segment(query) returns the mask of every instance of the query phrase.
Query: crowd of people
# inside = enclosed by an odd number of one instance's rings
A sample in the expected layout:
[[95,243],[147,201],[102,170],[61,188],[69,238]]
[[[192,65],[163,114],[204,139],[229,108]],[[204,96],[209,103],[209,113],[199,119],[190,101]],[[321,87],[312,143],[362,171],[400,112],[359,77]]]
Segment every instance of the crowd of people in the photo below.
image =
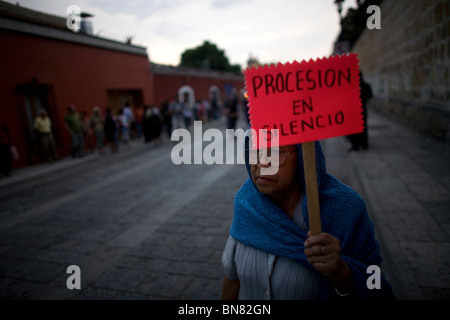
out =
[[[221,119],[222,115],[226,117],[226,125],[227,129],[235,129],[239,113],[239,105],[240,101],[236,93],[232,92],[226,96],[224,102],[220,101],[215,95],[212,96],[211,101],[205,99],[201,101],[197,100],[195,103],[189,102],[189,96],[185,94],[182,101],[179,102],[176,95],[170,102],[168,101],[164,102],[161,107],[161,111],[163,119],[163,125],[169,137],[173,131],[179,128],[184,128],[189,129],[193,121],[198,121],[207,122]],[[248,111],[246,99],[241,99],[243,111],[247,114],[246,119],[248,125]]]
[[[191,102],[187,93],[180,101],[177,94],[171,101],[164,101],[159,107],[155,105],[133,106],[127,101],[121,108],[116,109],[109,107],[103,108],[96,106],[87,111],[84,109],[79,111],[75,105],[69,105],[64,116],[64,128],[70,135],[70,153],[73,158],[82,158],[88,153],[94,153],[105,154],[108,150],[113,154],[121,149],[129,147],[132,140],[139,141],[156,146],[162,144],[164,134],[170,139],[173,131],[179,128],[191,129],[194,121],[210,122],[226,117],[226,128],[235,129],[239,111],[239,100],[234,92],[227,96],[223,102],[214,95],[210,100],[205,99]],[[33,137],[34,149],[39,155],[40,161],[51,163],[60,159],[54,132],[53,124],[48,110],[41,108],[33,122]],[[11,142],[11,138],[5,120],[0,125],[0,143],[2,159],[0,176],[8,176],[12,170],[13,160],[19,157],[17,150]],[[244,103],[243,108],[244,113],[249,112]]]
[[[142,140],[146,143],[151,143],[155,146],[162,144],[162,136],[165,132],[169,140],[174,130],[180,128],[190,129],[193,121],[199,121],[206,122],[220,119],[223,114],[227,119],[227,128],[234,130],[238,116],[238,105],[239,101],[236,94],[229,95],[223,103],[213,96],[211,102],[205,99],[202,101],[198,100],[192,104],[187,93],[180,102],[175,95],[172,101],[165,101],[159,108],[155,105],[136,106],[132,108],[128,102],[116,112],[110,107],[106,107],[103,114],[98,106],[94,107],[90,116],[85,111],[77,112],[74,105],[69,106],[65,119],[65,125],[71,136],[71,156],[76,157],[83,157],[85,152],[97,150],[100,154],[105,152],[105,147],[109,147],[112,152],[116,152],[120,146],[128,146],[131,140]],[[51,154],[52,150],[47,150],[47,144],[41,144],[46,149],[44,154]]]
[[[165,101],[159,108],[155,105],[136,106],[132,108],[128,102],[116,112],[108,106],[103,112],[98,106],[94,107],[90,116],[85,111],[77,112],[74,105],[69,106],[65,119],[65,125],[72,138],[72,146],[71,153],[73,157],[82,157],[86,151],[96,150],[100,153],[104,153],[107,145],[113,153],[119,149],[119,145],[126,146],[133,140],[142,140],[146,143],[151,143],[156,146],[162,143],[161,135],[166,134],[169,139],[174,130],[180,128],[189,129],[195,120],[205,122],[220,119],[222,114],[226,115],[229,128],[234,128],[237,117],[237,99],[233,98],[230,104],[227,100],[224,105],[214,100],[210,103],[207,99],[190,103],[187,94],[181,102],[175,98],[171,101]],[[47,143],[42,145],[46,147]],[[46,150],[46,154],[50,152]]]
[[163,119],[161,113],[157,107],[148,105],[142,107],[138,106],[132,107],[128,102],[116,111],[112,107],[107,107],[102,111],[100,107],[96,106],[92,109],[92,114],[88,115],[85,111],[77,112],[75,105],[70,105],[65,116],[65,125],[72,138],[71,143],[71,155],[75,158],[84,156],[85,152],[92,152],[96,151],[101,154],[104,154],[108,148],[113,153],[117,152],[120,147],[129,147],[132,140],[141,140],[144,136],[144,142],[148,143],[153,141],[157,144],[161,143],[160,135],[163,128]]
[[[84,157],[86,153],[97,152],[102,155],[109,149],[112,154],[123,148],[130,146],[130,141],[135,140],[156,146],[162,144],[164,133],[170,139],[173,131],[180,128],[190,129],[194,121],[208,122],[226,117],[226,129],[236,129],[237,120],[241,109],[247,123],[249,125],[249,111],[247,100],[243,97],[239,98],[235,91],[228,93],[222,102],[215,94],[209,99],[192,101],[186,92],[181,100],[175,94],[172,100],[163,102],[160,106],[152,105],[132,105],[128,102],[118,109],[109,107],[103,109],[97,106],[93,107],[91,111],[82,110],[78,112],[75,105],[69,105],[64,120],[64,125],[71,138],[71,157],[76,158]],[[40,159],[51,163],[59,159],[53,131],[52,122],[46,109],[41,108],[33,122],[35,150],[39,152]],[[0,165],[0,176],[8,176],[13,166],[13,160],[19,158],[19,153],[11,141],[6,122],[2,120],[0,124],[0,151],[2,158]],[[362,133],[346,136],[352,145],[351,150],[368,149],[367,128]],[[372,96],[370,85],[364,82],[361,73],[361,93],[364,121],[367,122],[366,103]]]

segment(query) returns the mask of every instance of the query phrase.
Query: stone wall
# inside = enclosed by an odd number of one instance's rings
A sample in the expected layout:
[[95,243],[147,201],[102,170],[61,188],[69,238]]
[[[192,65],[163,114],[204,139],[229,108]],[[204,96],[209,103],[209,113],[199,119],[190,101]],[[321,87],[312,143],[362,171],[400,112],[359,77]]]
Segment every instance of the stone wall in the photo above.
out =
[[381,12],[381,29],[365,29],[353,47],[352,52],[358,53],[360,64],[365,80],[371,84],[375,97],[370,106],[415,128],[422,133],[437,139],[450,143],[450,0],[383,0],[380,6]]

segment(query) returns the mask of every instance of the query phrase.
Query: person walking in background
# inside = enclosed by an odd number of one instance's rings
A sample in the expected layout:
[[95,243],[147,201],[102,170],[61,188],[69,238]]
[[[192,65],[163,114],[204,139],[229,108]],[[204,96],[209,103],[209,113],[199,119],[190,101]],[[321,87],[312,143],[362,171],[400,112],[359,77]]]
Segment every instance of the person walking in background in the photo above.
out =
[[196,105],[196,118],[197,122],[199,120],[203,122],[205,121],[204,117],[205,113],[205,109],[201,101],[199,100],[198,100],[195,105]]
[[349,141],[350,139],[351,147],[350,151],[356,151],[360,149],[360,148],[364,149],[368,149],[368,139],[367,106],[368,101],[373,97],[372,90],[371,86],[366,82],[364,80],[362,72],[360,70],[360,89],[361,95],[360,95],[362,103],[362,112],[364,124],[364,128],[363,132],[357,134],[349,135],[348,137]]
[[93,113],[91,117],[89,122],[89,126],[93,131],[95,136],[96,144],[97,149],[100,154],[104,153],[104,120],[100,113],[100,107],[97,106],[93,108]]
[[70,105],[68,108],[68,112],[65,116],[65,125],[71,136],[71,153],[72,157],[84,157],[84,140],[81,122],[80,116],[76,111],[75,105]]
[[221,118],[221,110],[220,103],[218,100],[216,92],[213,92],[213,94],[211,104],[211,108],[212,116],[214,120],[217,120]]
[[118,114],[118,118],[120,126],[121,139],[120,140],[124,145],[128,145],[130,140],[130,127],[129,116],[126,115],[123,108],[120,108]]
[[163,126],[163,119],[160,111],[157,107],[153,105],[151,108],[151,115],[150,119],[151,133],[152,139],[154,142],[154,146],[158,145],[162,143],[161,137],[161,133]]
[[171,138],[172,128],[172,115],[171,113],[169,101],[165,100],[161,105],[161,112],[163,119],[163,125],[166,131],[168,137]]
[[143,122],[143,129],[146,143],[153,141],[155,145],[161,142],[160,135],[162,128],[162,120],[157,107],[153,106],[145,106],[145,110]]
[[227,117],[227,129],[234,129],[236,128],[236,124],[238,117],[238,101],[235,93],[231,93],[233,94],[230,94],[225,103],[225,110],[224,110]]
[[144,111],[142,123],[143,129],[144,138],[144,142],[147,143],[151,141],[151,114],[152,114],[150,106],[146,105],[144,107]]
[[84,110],[80,112],[81,129],[82,128],[84,144],[84,149],[90,152],[92,150],[96,147],[95,146],[93,131],[90,125],[90,116],[89,118],[87,114]]
[[10,134],[5,120],[0,117],[0,176],[10,176],[13,166],[12,159],[13,161],[12,147]]
[[117,128],[116,121],[114,118],[113,112],[111,108],[107,107],[105,111],[104,128],[104,130],[107,142],[110,147],[111,152],[115,152],[118,150],[117,137]]
[[126,102],[123,108],[123,113],[127,118],[129,124],[133,123],[135,119],[134,120],[134,115],[129,102]]
[[47,162],[52,162],[58,159],[54,138],[52,131],[52,124],[51,120],[48,116],[48,112],[44,109],[40,109],[38,117],[37,116],[34,122],[34,129],[38,135],[40,144],[42,147],[43,154]]
[[192,108],[190,103],[189,100],[189,96],[186,94],[185,93],[184,100],[181,105],[181,109],[184,121],[184,125],[186,129],[190,129],[189,128],[192,122],[193,116]]
[[142,124],[143,112],[143,108],[140,106],[135,106],[134,111],[133,117],[134,119],[134,125],[136,132],[136,136],[138,140],[140,140],[142,136]]
[[175,95],[173,100],[170,102],[169,109],[169,114],[171,115],[171,119],[172,123],[170,135],[172,134],[172,131],[182,127],[182,117],[181,106],[178,101],[176,95]]
[[135,120],[134,113],[131,107],[129,102],[126,102],[123,108],[123,114],[126,116],[128,125],[128,142],[133,138],[134,140],[134,132],[132,132],[133,128],[134,125],[135,127]]
[[208,100],[204,99],[202,103],[203,104],[204,112],[204,122],[208,122],[211,118],[212,120],[211,107],[211,106]]

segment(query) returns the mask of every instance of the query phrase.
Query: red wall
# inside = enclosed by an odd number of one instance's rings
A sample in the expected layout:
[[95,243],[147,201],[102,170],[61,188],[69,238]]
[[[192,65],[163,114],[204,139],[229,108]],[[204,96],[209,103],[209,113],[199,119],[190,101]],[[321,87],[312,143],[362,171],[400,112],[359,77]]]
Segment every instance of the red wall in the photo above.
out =
[[240,81],[235,80],[217,79],[207,77],[174,75],[154,74],[155,100],[158,106],[166,100],[171,100],[176,94],[178,97],[178,91],[182,86],[187,85],[191,87],[195,91],[195,100],[204,100],[202,99],[210,100],[209,93],[210,86],[217,86],[221,93],[222,101],[225,97],[224,89],[226,84],[232,84],[239,94],[240,90],[244,88],[244,80]]
[[77,111],[84,111],[91,116],[93,106],[100,106],[103,110],[108,104],[107,90],[138,90],[142,92],[142,103],[160,105],[167,100],[171,100],[182,86],[187,85],[193,88],[196,100],[209,99],[210,86],[217,86],[221,92],[221,99],[225,98],[224,88],[231,83],[238,92],[244,87],[244,81],[220,79],[199,75],[187,76],[152,74],[148,56],[137,55],[44,38],[0,31],[0,41],[3,45],[0,51],[0,114],[7,122],[12,139],[20,154],[20,159],[13,162],[15,168],[33,164],[38,161],[35,155],[31,156],[28,128],[23,100],[16,90],[17,86],[31,83],[34,77],[38,84],[50,85],[52,94],[50,98],[53,109],[51,114],[59,155],[63,157],[70,153],[70,137],[64,126],[64,117],[69,104],[77,105]]
[[[3,45],[0,51],[0,115],[6,119],[13,141],[21,155],[21,159],[13,163],[16,168],[27,164],[23,155],[26,150],[26,144],[23,138],[24,127],[21,112],[21,102],[15,90],[17,85],[31,82],[32,78],[36,78],[39,83],[53,85],[54,101],[57,107],[57,119],[62,124],[69,104],[75,104],[78,111],[84,110],[90,115],[94,106],[99,106],[103,109],[107,104],[107,89],[135,89],[142,90],[144,104],[151,104],[155,102],[153,92],[153,80],[151,75],[148,57],[91,47],[60,41],[18,34],[0,32],[0,41]],[[70,148],[70,138],[66,130],[60,130],[62,137],[57,137],[64,142],[59,151],[61,155],[68,155]]]

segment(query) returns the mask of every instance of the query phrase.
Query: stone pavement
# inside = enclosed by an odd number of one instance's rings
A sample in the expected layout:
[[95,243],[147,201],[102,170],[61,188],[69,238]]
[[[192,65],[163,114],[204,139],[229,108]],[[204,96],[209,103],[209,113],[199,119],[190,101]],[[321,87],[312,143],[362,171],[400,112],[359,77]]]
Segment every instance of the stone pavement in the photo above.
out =
[[358,191],[366,201],[369,213],[375,225],[377,236],[381,243],[384,262],[381,269],[389,278],[398,299],[450,299],[450,146],[424,137],[400,125],[369,109],[369,151],[345,152],[345,147],[349,147],[344,138],[336,138],[324,141],[329,171]]
[[[222,279],[221,256],[232,215],[233,195],[245,179],[241,166],[174,165],[169,159],[173,143],[166,141],[161,147],[154,148],[138,143],[118,154],[105,156],[89,155],[82,159],[65,159],[51,165],[45,164],[13,171],[12,177],[0,180],[0,299],[219,299]],[[66,267],[73,264],[80,266],[82,282],[81,290],[69,290],[66,285]],[[213,124],[219,127],[223,127],[223,123]]]
[[[54,245],[51,250],[36,252],[20,272],[13,268],[31,255],[20,257],[0,241],[0,299],[178,299],[194,300],[203,299],[220,299],[222,280],[221,254],[225,243],[233,212],[233,195],[247,177],[245,169],[242,165],[220,165],[213,169],[204,165],[172,168],[185,180],[181,182],[184,192],[180,194],[180,200],[156,208],[157,199],[149,199],[156,205],[152,224],[143,222],[128,229],[99,251],[87,247],[74,252],[75,245],[69,241]],[[427,139],[369,109],[369,151],[348,152],[349,144],[343,137],[324,140],[322,144],[326,156],[328,171],[358,191],[365,200],[381,244],[384,262],[381,269],[389,278],[398,299],[450,299],[450,187],[449,146]],[[64,269],[58,276],[48,271],[58,263],[73,264],[89,253],[88,258],[79,263],[82,271],[82,290],[67,290],[65,282],[68,276]],[[17,170],[9,181],[0,178],[0,190],[33,176],[38,177],[41,170],[64,170],[74,163],[63,159],[53,167],[43,165]],[[203,172],[192,184],[189,176],[181,176],[182,170],[196,170],[196,174]],[[81,167],[95,161],[97,156],[90,156],[75,164]],[[168,184],[161,197],[179,192],[177,188]],[[86,238],[107,236],[100,234],[85,234]],[[158,152],[170,152],[170,144]],[[137,168],[132,173],[140,174]],[[139,153],[139,147],[132,152]],[[47,261],[43,266],[39,261]]]

